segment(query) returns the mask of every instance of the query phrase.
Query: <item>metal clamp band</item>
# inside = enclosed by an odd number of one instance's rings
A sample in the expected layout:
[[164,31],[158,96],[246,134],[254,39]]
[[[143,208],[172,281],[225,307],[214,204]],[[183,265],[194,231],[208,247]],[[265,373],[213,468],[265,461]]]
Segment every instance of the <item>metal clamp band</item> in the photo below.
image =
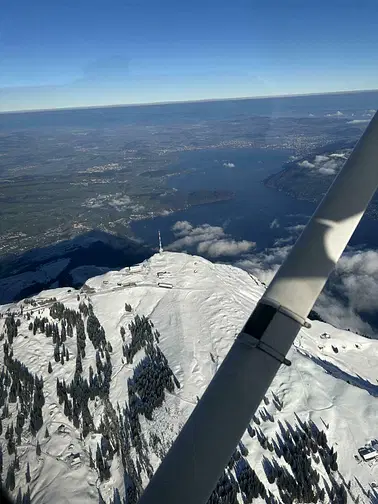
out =
[[269,345],[247,333],[242,332],[238,335],[237,339],[239,342],[253,348],[256,348],[260,350],[269,355],[282,364],[289,366],[291,365],[291,361],[288,360],[285,356]]
[[303,327],[310,328],[311,324],[306,319],[292,311],[292,310],[281,305],[276,301],[272,299],[263,297],[260,302],[260,303],[268,305],[273,307],[279,312],[301,324]]

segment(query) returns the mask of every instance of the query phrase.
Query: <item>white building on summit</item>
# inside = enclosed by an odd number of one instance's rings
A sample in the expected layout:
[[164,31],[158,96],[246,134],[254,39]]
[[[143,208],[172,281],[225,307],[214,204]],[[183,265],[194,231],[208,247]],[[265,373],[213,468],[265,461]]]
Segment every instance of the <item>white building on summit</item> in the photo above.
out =
[[378,455],[378,443],[375,441],[368,445],[359,449],[358,451],[360,455],[364,461],[368,461],[377,457]]

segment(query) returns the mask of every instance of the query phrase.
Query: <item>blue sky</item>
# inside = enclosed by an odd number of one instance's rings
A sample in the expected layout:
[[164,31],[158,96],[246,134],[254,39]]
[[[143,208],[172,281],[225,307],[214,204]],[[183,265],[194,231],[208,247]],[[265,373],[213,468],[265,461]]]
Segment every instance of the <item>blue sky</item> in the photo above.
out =
[[0,111],[185,100],[304,93],[378,88],[378,2],[374,0],[248,0],[189,0],[99,0],[3,0],[0,19]]

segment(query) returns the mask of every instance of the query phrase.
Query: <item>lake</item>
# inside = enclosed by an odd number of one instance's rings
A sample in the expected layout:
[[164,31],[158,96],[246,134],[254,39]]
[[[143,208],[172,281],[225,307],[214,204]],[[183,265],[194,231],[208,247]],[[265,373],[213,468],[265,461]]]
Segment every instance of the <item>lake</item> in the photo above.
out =
[[[243,149],[215,149],[217,150],[191,151],[183,153],[175,167],[182,174],[169,177],[167,183],[169,187],[188,190],[205,189],[227,189],[235,192],[235,198],[228,201],[196,206],[162,217],[132,222],[132,231],[149,245],[156,248],[158,228],[161,232],[163,245],[171,243],[175,238],[171,229],[174,223],[185,219],[194,225],[207,224],[223,227],[226,233],[236,240],[247,240],[256,242],[256,250],[260,251],[268,247],[272,247],[277,239],[289,237],[292,232],[286,228],[306,223],[317,206],[311,202],[297,200],[279,191],[265,187],[263,181],[267,176],[280,170],[282,166],[289,158],[292,152],[285,150]],[[350,245],[378,248],[378,222],[364,217],[351,240]],[[278,223],[271,225],[276,218]]]
[[[294,200],[284,194],[265,187],[262,182],[267,176],[278,171],[292,153],[288,151],[270,151],[262,149],[241,149],[237,150],[228,149],[184,152],[175,168],[182,172],[189,169],[194,171],[167,178],[169,187],[191,191],[199,189],[230,190],[235,192],[234,199],[217,203],[194,206],[182,211],[162,217],[134,222],[131,227],[135,234],[151,245],[156,245],[157,229],[161,230],[163,242],[167,244],[174,240],[171,228],[176,221],[186,220],[195,225],[205,224],[220,226],[236,240],[244,239],[256,242],[258,250],[273,245],[275,239],[287,233],[284,228],[288,226],[293,226],[304,219],[297,214],[311,215],[314,209],[313,203]],[[278,219],[281,228],[270,228],[273,219]]]

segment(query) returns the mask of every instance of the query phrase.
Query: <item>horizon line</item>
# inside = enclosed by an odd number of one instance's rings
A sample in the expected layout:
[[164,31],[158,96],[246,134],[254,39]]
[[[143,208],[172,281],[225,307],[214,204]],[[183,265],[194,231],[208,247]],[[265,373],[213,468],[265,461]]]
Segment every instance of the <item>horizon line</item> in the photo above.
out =
[[132,103],[122,103],[106,105],[71,106],[51,108],[33,109],[14,110],[0,111],[0,114],[17,114],[43,112],[54,112],[74,110],[86,110],[110,108],[125,107],[138,107],[164,105],[192,103],[222,102],[227,101],[257,100],[261,99],[282,98],[331,95],[344,94],[351,94],[371,92],[378,92],[378,88],[373,89],[342,90],[338,91],[315,92],[307,93],[295,93],[272,95],[263,95],[239,97],[215,98],[208,98],[188,100],[177,100],[152,102]]

